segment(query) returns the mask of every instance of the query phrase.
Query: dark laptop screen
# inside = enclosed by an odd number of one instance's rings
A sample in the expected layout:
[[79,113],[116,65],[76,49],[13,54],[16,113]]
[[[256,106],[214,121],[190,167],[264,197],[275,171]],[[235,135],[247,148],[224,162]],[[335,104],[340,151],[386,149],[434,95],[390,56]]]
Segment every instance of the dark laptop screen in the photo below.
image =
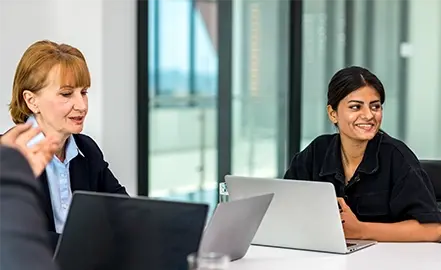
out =
[[184,203],[142,198],[134,198],[118,195],[108,195],[85,192],[75,192],[61,240],[56,254],[56,258],[61,270],[121,270],[149,270],[172,270],[187,269],[187,255],[198,250],[199,244],[205,223],[208,206],[203,204]]

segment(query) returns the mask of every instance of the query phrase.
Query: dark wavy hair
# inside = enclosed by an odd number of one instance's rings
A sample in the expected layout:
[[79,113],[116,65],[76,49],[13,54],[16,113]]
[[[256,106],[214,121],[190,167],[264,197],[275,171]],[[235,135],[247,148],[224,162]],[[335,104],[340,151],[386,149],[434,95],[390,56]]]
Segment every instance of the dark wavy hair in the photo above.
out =
[[331,79],[328,86],[328,91],[327,96],[328,100],[327,105],[331,106],[333,110],[337,110],[337,108],[341,100],[343,99],[352,92],[362,87],[367,86],[373,87],[379,94],[381,103],[382,105],[385,101],[385,94],[384,87],[381,81],[372,73],[367,69],[362,67],[356,66],[351,66],[342,69],[335,73]]

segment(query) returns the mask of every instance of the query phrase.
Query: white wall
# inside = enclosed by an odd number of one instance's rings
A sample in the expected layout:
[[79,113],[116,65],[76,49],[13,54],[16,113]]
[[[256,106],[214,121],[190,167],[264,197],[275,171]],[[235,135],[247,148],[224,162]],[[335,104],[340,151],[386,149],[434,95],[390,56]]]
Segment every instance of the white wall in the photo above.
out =
[[92,86],[89,92],[89,113],[85,126],[84,133],[93,137],[102,149],[111,169],[130,194],[135,195],[137,191],[136,134],[136,0],[0,0],[0,133],[12,126],[7,105],[10,100],[13,77],[17,63],[28,46],[37,40],[46,39],[69,44],[79,48],[85,56],[89,66],[92,78]]
[[112,165],[112,170],[117,173],[118,177],[132,195],[137,194],[137,103],[137,71],[136,67],[137,51],[136,45],[137,35],[137,15],[136,0],[104,0],[103,10],[102,45],[103,88],[105,93],[103,97],[103,107],[104,111],[103,124],[103,132],[102,145]]
[[54,31],[54,25],[50,23],[50,17],[47,10],[50,1],[45,1],[19,0],[2,0],[0,3],[0,132],[3,132],[12,125],[8,111],[7,106],[10,101],[13,77],[15,68],[22,54],[28,45],[34,41],[53,35]]

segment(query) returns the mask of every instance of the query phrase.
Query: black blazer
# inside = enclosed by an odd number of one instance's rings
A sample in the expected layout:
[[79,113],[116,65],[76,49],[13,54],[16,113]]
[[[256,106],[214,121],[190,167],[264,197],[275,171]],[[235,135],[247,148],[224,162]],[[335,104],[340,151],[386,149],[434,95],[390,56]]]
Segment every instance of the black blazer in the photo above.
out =
[[1,214],[0,223],[1,234],[0,249],[0,269],[19,270],[55,270],[56,267],[52,260],[52,255],[46,231],[46,222],[41,206],[42,194],[41,187],[37,182],[27,161],[19,152],[11,148],[0,146],[0,181],[1,185],[0,192],[0,210]]
[[[88,136],[81,134],[74,134],[73,136],[78,148],[84,156],[80,154],[70,161],[69,169],[70,177],[70,182],[72,193],[77,190],[124,194],[128,195],[125,188],[119,184],[119,183],[108,167],[108,163],[104,160],[103,155],[97,144]],[[50,235],[52,247],[54,251],[58,241],[58,235],[55,231],[55,226],[49,189],[47,175],[45,170],[38,179],[42,183],[44,196],[44,208],[48,226],[47,229]]]

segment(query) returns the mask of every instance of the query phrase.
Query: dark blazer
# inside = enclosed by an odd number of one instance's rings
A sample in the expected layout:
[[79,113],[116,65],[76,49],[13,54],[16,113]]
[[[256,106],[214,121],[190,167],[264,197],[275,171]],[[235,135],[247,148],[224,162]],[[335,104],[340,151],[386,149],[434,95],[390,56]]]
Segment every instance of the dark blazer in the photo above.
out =
[[[70,161],[69,169],[70,177],[70,181],[72,193],[78,190],[112,193],[127,194],[126,189],[120,185],[118,181],[109,169],[108,164],[104,159],[103,155],[97,144],[88,136],[81,134],[74,134],[73,136],[78,148],[84,156],[80,154]],[[58,235],[55,231],[55,226],[49,189],[47,175],[45,170],[38,179],[42,183],[44,196],[44,206],[45,216],[48,225],[47,229],[50,236],[52,249],[55,250],[58,240]]]
[[0,208],[1,215],[0,222],[1,233],[0,250],[0,269],[16,270],[53,270],[57,267],[53,264],[47,231],[46,219],[44,217],[42,204],[43,198],[41,187],[36,180],[30,167],[26,159],[17,151],[11,148],[0,146]]

